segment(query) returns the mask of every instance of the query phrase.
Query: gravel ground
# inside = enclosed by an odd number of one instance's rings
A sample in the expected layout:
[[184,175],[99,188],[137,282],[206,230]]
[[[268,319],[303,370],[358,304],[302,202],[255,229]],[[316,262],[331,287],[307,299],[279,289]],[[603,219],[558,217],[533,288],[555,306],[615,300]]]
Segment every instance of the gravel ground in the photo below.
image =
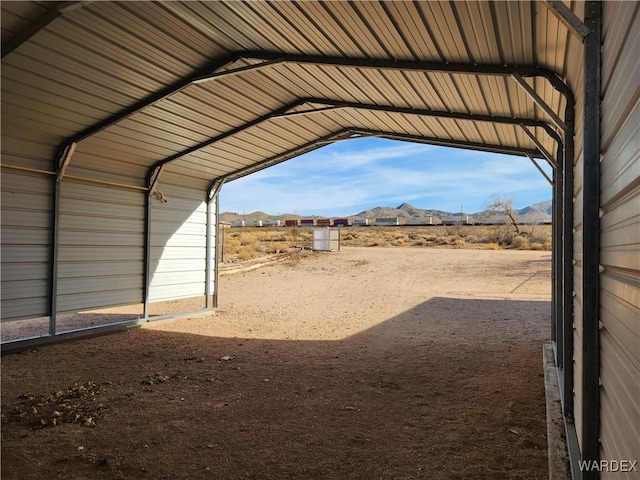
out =
[[422,248],[343,248],[340,252],[307,254],[251,271],[221,276],[219,306],[215,313],[159,323],[122,333],[45,347],[2,357],[2,479],[286,479],[547,479],[545,408],[541,350],[550,333],[550,252],[469,250]]

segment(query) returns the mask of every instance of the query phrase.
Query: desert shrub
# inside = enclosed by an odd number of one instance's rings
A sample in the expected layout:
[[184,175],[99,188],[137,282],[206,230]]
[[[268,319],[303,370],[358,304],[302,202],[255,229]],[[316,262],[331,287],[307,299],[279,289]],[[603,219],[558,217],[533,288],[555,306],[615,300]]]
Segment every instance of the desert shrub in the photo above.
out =
[[238,253],[238,259],[242,261],[250,260],[256,256],[255,254],[255,250],[245,246],[245,247],[240,248],[239,252]]
[[551,231],[547,232],[540,230],[533,230],[530,235],[530,242],[533,243],[540,243],[544,244],[546,242],[551,240],[551,236],[550,232]]
[[242,239],[241,244],[242,246],[246,247],[255,248],[259,244],[258,240],[253,237],[250,237]]
[[402,246],[406,245],[406,241],[404,236],[403,236],[392,241],[391,244],[393,246]]
[[499,245],[507,247],[512,245],[513,240],[514,236],[512,232],[504,229],[499,229],[496,231],[496,235],[495,239]]
[[552,246],[552,243],[550,238],[543,243],[544,242],[531,242],[530,241],[529,248],[533,250],[546,251],[550,251]]
[[461,238],[458,238],[454,240],[453,245],[457,248],[464,248],[466,244],[465,240]]
[[528,239],[523,236],[519,235],[512,238],[511,244],[514,248],[519,249],[526,249],[528,246]]
[[273,254],[282,253],[289,251],[289,245],[285,243],[277,242],[278,243],[273,243],[265,248],[265,253],[269,254]]
[[469,243],[478,243],[479,239],[478,236],[474,235],[469,235],[465,237],[465,241]]
[[426,239],[422,238],[418,238],[414,240],[413,240],[411,244],[411,245],[416,246],[423,246],[427,245],[427,243]]
[[454,235],[445,235],[447,236],[442,236],[437,238],[436,243],[440,245],[454,245],[456,244],[456,240],[461,240],[458,236]]
[[237,237],[231,237],[225,239],[225,248],[230,250],[234,250],[240,247],[242,244],[241,240]]
[[300,237],[301,235],[300,229],[296,228],[292,228],[289,232],[289,236],[295,239],[296,238]]

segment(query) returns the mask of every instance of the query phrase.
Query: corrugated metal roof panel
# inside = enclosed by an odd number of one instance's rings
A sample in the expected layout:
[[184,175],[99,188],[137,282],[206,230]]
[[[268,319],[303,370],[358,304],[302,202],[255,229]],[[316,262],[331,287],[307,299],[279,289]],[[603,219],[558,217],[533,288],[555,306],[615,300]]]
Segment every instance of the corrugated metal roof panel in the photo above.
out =
[[[562,46],[567,41],[559,22],[544,9],[537,9],[529,2],[464,3],[450,2],[289,3],[273,4],[244,2],[132,4],[101,2],[66,13],[3,61],[7,108],[32,105],[22,122],[17,115],[13,123],[18,129],[49,130],[53,143],[102,119],[193,72],[207,62],[234,50],[261,50],[326,55],[456,62],[528,64],[530,38],[542,39],[531,19],[535,10],[549,20],[549,40]],[[246,123],[297,98],[313,96],[347,101],[454,111],[543,118],[526,94],[509,79],[480,75],[389,71],[341,66],[303,65],[284,63],[219,78],[180,91],[83,142],[87,152],[94,148],[104,156],[108,149],[120,156],[134,155],[147,165]],[[247,165],[291,148],[291,142],[307,141],[317,118],[324,126],[317,136],[344,124],[344,113],[296,118],[296,123],[286,123],[292,135],[266,125],[252,127],[250,135],[240,133],[193,155],[192,165],[208,172],[225,171],[234,164]],[[417,134],[437,134],[448,124],[450,137],[530,147],[530,140],[518,134],[498,138],[498,132],[505,128],[462,126],[438,118],[397,121],[395,117],[360,112],[361,127]],[[560,95],[543,80],[529,80],[557,112],[563,107]],[[545,56],[545,63],[555,68],[563,66],[562,54]],[[239,60],[225,69],[256,64],[254,60]],[[227,167],[216,165],[215,157],[228,159]],[[50,117],[49,128],[35,118]],[[21,88],[33,99],[25,102]]]

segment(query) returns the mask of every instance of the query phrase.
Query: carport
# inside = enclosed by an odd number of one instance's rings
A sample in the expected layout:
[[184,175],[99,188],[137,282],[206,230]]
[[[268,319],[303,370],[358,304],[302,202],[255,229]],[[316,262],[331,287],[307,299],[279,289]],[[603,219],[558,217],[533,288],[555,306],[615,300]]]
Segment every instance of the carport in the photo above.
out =
[[[577,460],[637,460],[640,437],[640,342],[638,236],[639,157],[638,4],[621,2],[547,2],[162,2],[3,2],[2,7],[2,324],[47,317],[47,328],[39,335],[2,344],[4,351],[129,327],[155,319],[153,303],[201,296],[204,310],[217,306],[217,195],[225,183],[341,139],[374,136],[524,156],[552,165],[554,219],[552,331],[574,478],[599,478],[598,471],[578,472]],[[60,330],[57,318],[64,314],[131,304],[141,305],[140,319],[105,326]]]

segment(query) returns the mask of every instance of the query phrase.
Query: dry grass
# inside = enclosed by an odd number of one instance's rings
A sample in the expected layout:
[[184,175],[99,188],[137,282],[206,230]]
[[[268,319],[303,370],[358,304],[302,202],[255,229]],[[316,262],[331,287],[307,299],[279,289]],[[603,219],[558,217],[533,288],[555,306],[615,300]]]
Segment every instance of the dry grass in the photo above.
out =
[[[424,248],[428,247],[495,250],[500,249],[539,250],[551,250],[551,225],[535,225],[533,226],[521,226],[519,234],[510,226],[454,226],[450,227],[440,226],[418,227],[341,227],[341,246],[372,247],[405,247]],[[224,232],[224,254],[223,261],[228,263],[249,260],[268,255],[312,248],[313,228],[247,227],[229,229]]]

